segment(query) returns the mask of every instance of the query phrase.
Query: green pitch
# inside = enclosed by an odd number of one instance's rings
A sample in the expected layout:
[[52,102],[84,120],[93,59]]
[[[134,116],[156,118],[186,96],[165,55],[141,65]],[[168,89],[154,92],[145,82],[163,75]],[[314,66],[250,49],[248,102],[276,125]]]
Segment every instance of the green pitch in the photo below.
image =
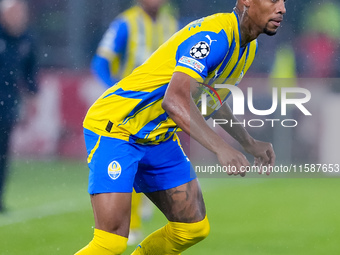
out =
[[[216,254],[259,255],[292,254],[340,254],[340,213],[340,178],[326,179],[315,179],[232,178],[222,179],[200,179],[207,207],[208,215],[211,225],[211,232],[208,238],[183,254],[197,255]],[[87,167],[84,162],[66,161],[16,161],[12,164],[6,196],[8,210],[6,214],[0,215],[0,255],[9,255],[72,254],[87,243],[92,237],[93,220],[89,197],[86,192],[87,186]],[[157,211],[151,221],[144,223],[144,232],[149,233],[165,224],[167,220]],[[134,247],[129,247],[125,254],[130,254]]]

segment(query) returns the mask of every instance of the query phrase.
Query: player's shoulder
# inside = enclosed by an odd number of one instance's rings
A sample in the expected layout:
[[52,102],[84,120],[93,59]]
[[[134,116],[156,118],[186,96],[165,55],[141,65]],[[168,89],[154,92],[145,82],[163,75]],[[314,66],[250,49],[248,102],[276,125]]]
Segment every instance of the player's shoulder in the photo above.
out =
[[166,5],[162,7],[161,8],[158,14],[158,18],[156,19],[172,19],[176,20],[178,19],[177,15],[173,12],[173,10]]
[[119,16],[126,16],[137,15],[140,11],[141,9],[142,8],[137,5],[136,5],[134,6],[133,6],[129,8],[122,12]]
[[207,22],[213,22],[222,26],[224,26],[226,24],[230,24],[236,21],[234,20],[235,16],[234,13],[217,13],[212,15],[211,15],[204,18],[204,21]]
[[237,19],[234,13],[217,13],[206,17],[202,19],[202,29],[208,29],[212,31],[219,32],[222,30],[230,30],[234,29],[237,24]]
[[192,33],[196,31],[196,32],[209,31],[209,32],[217,34],[220,38],[221,40],[223,38],[228,41],[235,35],[234,31],[238,29],[238,24],[237,19],[234,13],[217,13],[194,21],[188,24],[186,29]]
[[118,18],[120,18],[126,20],[136,20],[138,18],[147,16],[145,12],[142,7],[138,5],[135,5],[131,7],[124,11],[120,14],[119,13]]
[[134,20],[136,19],[139,14],[140,10],[139,11],[140,7],[136,6],[133,6],[128,9],[124,11],[117,15],[111,23],[110,26],[110,28],[114,29],[115,27],[116,29],[119,27],[128,25],[129,21]]
[[129,21],[134,20],[135,20],[140,13],[141,9],[139,6],[135,5],[122,12],[111,22],[110,27],[110,28],[115,29],[128,26]]

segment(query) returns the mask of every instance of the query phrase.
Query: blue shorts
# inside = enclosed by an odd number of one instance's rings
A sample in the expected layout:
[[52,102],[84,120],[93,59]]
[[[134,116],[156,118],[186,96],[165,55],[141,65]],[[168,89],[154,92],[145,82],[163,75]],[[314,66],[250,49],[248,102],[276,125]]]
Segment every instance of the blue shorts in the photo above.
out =
[[132,191],[134,186],[136,191],[145,193],[158,191],[173,188],[188,182],[196,178],[196,175],[190,162],[181,148],[178,138],[174,139],[170,139],[157,145],[145,145],[137,144],[114,138],[98,135],[89,130],[84,129],[85,140],[87,151],[89,169],[90,167],[88,192],[91,194],[118,192],[126,193]]

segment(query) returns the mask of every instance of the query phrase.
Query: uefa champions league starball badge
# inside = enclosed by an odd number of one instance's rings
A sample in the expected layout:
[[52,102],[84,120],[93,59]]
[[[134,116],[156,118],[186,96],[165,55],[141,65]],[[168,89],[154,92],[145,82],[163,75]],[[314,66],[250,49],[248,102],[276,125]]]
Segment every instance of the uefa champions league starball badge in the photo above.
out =
[[203,41],[200,41],[200,42],[193,46],[190,50],[190,54],[193,58],[198,59],[203,59],[207,57],[209,55],[210,51],[210,47],[208,43]]

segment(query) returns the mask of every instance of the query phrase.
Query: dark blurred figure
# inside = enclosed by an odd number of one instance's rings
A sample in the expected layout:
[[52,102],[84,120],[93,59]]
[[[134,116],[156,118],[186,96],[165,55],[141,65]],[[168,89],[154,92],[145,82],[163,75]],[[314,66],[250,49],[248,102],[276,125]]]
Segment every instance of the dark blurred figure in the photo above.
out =
[[37,86],[35,81],[36,69],[35,53],[33,41],[27,31],[28,19],[28,8],[27,3],[21,0],[2,0],[0,3],[0,212],[4,211],[4,188],[8,167],[9,145],[10,135],[17,120],[19,115],[19,108],[20,98],[23,93],[34,95],[37,91]]

